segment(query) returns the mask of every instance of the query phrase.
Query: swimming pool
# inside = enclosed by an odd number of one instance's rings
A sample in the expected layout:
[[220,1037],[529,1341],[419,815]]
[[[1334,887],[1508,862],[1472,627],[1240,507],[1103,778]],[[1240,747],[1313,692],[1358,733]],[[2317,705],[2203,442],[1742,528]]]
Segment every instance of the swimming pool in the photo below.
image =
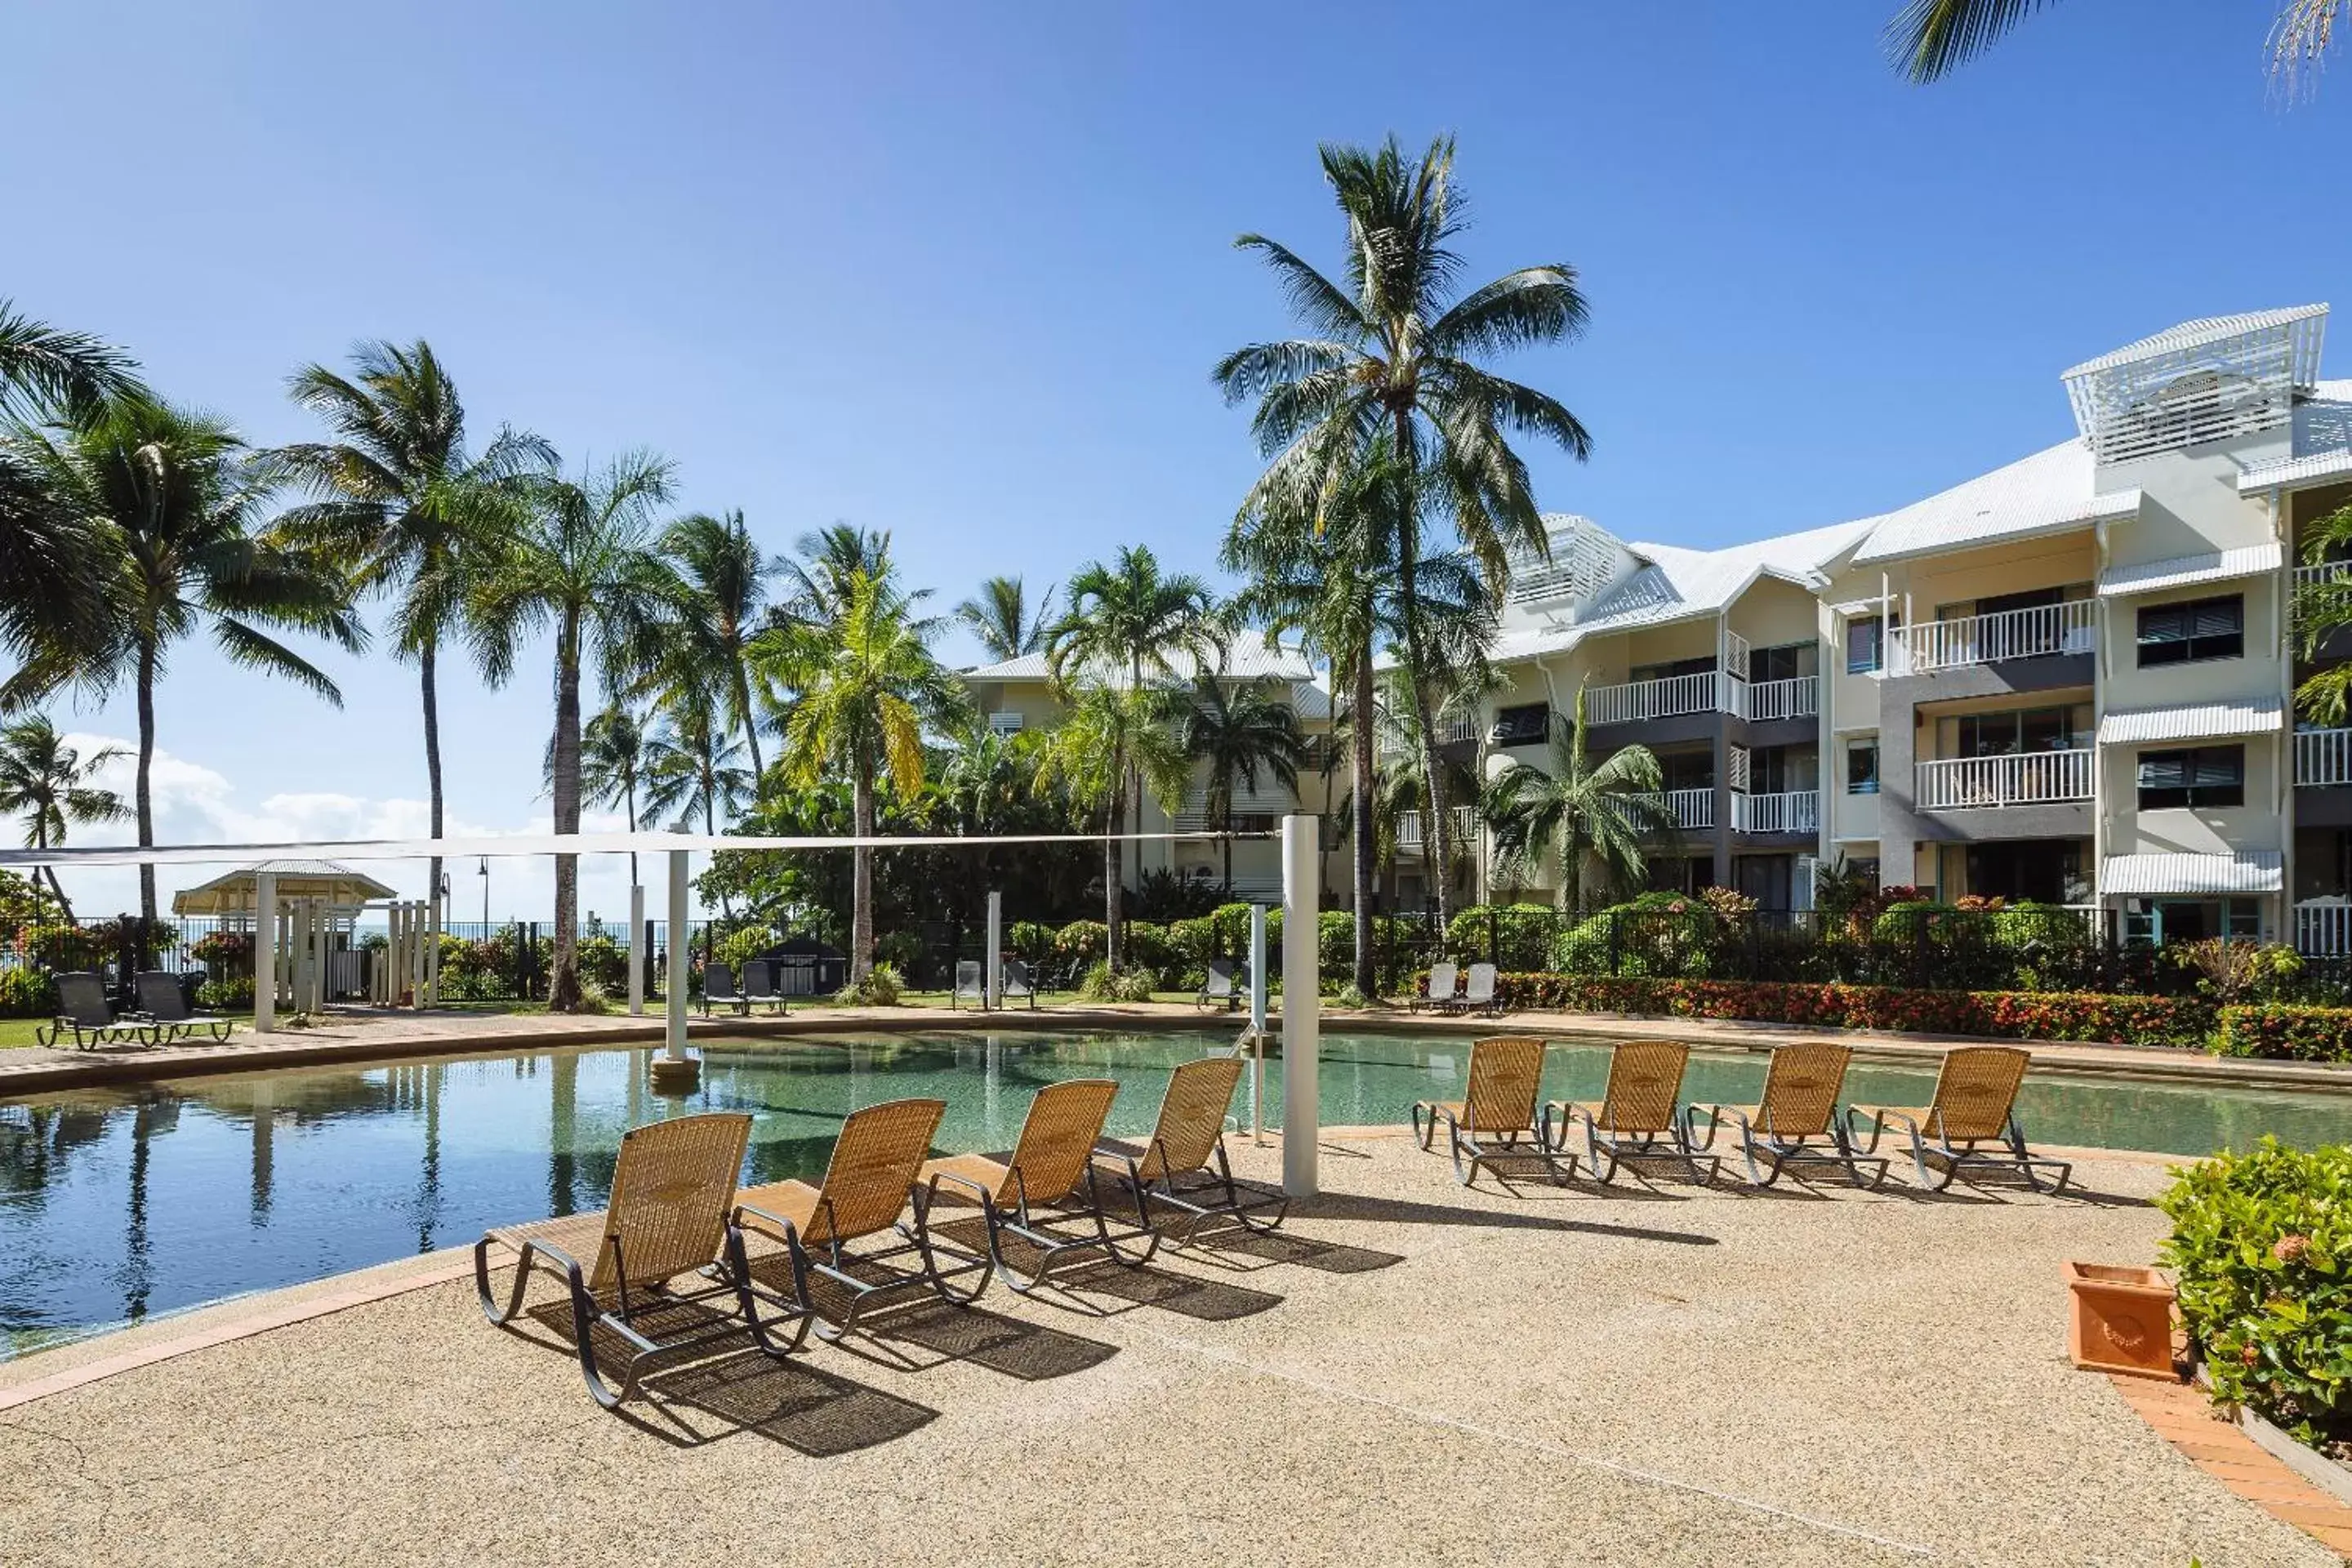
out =
[[[0,1102],[0,1355],[105,1326],[470,1241],[490,1224],[603,1207],[621,1133],[632,1124],[694,1110],[742,1110],[755,1114],[748,1175],[757,1181],[819,1173],[842,1118],[860,1105],[911,1095],[936,1094],[950,1105],[938,1143],[943,1151],[1003,1148],[1012,1142],[1035,1087],[1064,1078],[1106,1075],[1123,1083],[1109,1122],[1113,1133],[1146,1132],[1171,1068],[1233,1038],[1219,1029],[1119,1035],[970,1031],[707,1043],[702,1087],[684,1100],[655,1096],[646,1086],[648,1050],[584,1048],[190,1079]],[[2249,1144],[2264,1131],[2298,1144],[2343,1140],[2352,1129],[2352,1098],[2034,1075],[2024,1088],[2021,1110],[2036,1141],[2195,1154]],[[1326,1035],[1318,1091],[1326,1125],[1398,1123],[1416,1098],[1458,1098],[1471,1042],[1461,1037]],[[1741,1053],[1694,1056],[1685,1096],[1699,1102],[1753,1100],[1765,1058]],[[1552,1052],[1545,1087],[1553,1096],[1597,1099],[1606,1065],[1602,1046],[1565,1043]],[[1848,1082],[1853,1100],[1924,1102],[1933,1078],[1927,1070],[1858,1064]],[[1279,1125],[1281,1064],[1268,1060],[1266,1124]],[[1247,1125],[1247,1079],[1234,1108]]]

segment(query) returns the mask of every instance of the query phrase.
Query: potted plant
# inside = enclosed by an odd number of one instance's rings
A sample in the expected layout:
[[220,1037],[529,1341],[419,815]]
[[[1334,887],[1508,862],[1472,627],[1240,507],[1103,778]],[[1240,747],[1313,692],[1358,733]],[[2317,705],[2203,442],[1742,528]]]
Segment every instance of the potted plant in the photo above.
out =
[[2173,1286],[2155,1268],[2069,1261],[2063,1264],[2072,1302],[2069,1341],[2070,1357],[2078,1368],[2177,1380],[2172,1351]]

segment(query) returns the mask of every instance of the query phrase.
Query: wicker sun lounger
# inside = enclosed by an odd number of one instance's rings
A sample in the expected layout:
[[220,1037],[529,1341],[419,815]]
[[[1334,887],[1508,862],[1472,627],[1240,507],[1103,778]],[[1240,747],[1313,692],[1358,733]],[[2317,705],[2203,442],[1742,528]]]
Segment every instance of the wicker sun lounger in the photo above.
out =
[[62,972],[53,977],[58,998],[58,1011],[47,1026],[35,1029],[37,1045],[55,1046],[69,1037],[77,1050],[125,1043],[144,1047],[158,1045],[162,1032],[154,1021],[138,1014],[118,1016],[107,1002],[101,976],[94,972]]
[[1463,1100],[1417,1102],[1410,1112],[1416,1139],[1423,1150],[1432,1150],[1441,1123],[1445,1127],[1455,1173],[1464,1185],[1474,1185],[1479,1168],[1500,1162],[1539,1161],[1556,1182],[1573,1173],[1572,1156],[1566,1173],[1560,1168],[1560,1154],[1545,1140],[1538,1111],[1546,1047],[1541,1038],[1507,1037],[1479,1039],[1473,1046]]
[[1544,1109],[1544,1137],[1557,1150],[1565,1150],[1572,1131],[1581,1130],[1581,1154],[1598,1181],[1611,1182],[1621,1165],[1629,1161],[1672,1158],[1701,1184],[1713,1181],[1717,1159],[1691,1147],[1678,1101],[1688,1053],[1686,1045],[1670,1041],[1633,1041],[1614,1045],[1603,1099],[1599,1102],[1548,1102]]
[[[1104,1204],[1092,1155],[1118,1086],[1114,1079],[1072,1079],[1046,1086],[1034,1096],[1013,1152],[1004,1161],[975,1152],[930,1161],[922,1167],[917,1213],[927,1228],[942,1201],[978,1205],[985,1221],[989,1252],[1006,1284],[1024,1295],[1045,1284],[1056,1263],[1075,1253],[1096,1251],[1123,1264],[1139,1267],[1157,1252],[1160,1237],[1149,1226],[1114,1227]],[[1003,1238],[1009,1235],[1039,1255],[1026,1276],[1005,1256]],[[1141,1244],[1138,1256],[1121,1251],[1124,1243]]]
[[1414,998],[1410,1005],[1411,1010],[1417,1011],[1426,1008],[1441,1011],[1450,1010],[1457,999],[1458,966],[1451,960],[1433,963],[1430,968],[1425,995]]
[[227,1038],[232,1029],[231,1021],[216,1014],[190,1008],[179,977],[167,972],[142,972],[134,977],[135,993],[142,1013],[155,1023],[163,1043],[205,1032],[216,1041]]
[[[937,1099],[908,1099],[865,1107],[845,1118],[819,1186],[791,1179],[747,1189],[737,1194],[736,1223],[745,1233],[783,1242],[789,1255],[797,1302],[813,1313],[817,1334],[830,1342],[845,1337],[881,1297],[903,1297],[919,1285],[956,1304],[968,1304],[984,1289],[992,1266],[989,1258],[936,1247],[925,1226],[902,1222],[946,1106]],[[812,1272],[848,1298],[846,1308],[835,1321],[809,1284]],[[919,1271],[877,1282],[851,1270],[894,1263],[912,1255]],[[849,1245],[876,1236],[897,1238],[880,1249],[853,1252]],[[980,1279],[966,1289],[955,1282],[975,1272]],[[768,1288],[754,1282],[754,1294],[765,1295]]]
[[1224,1117],[1245,1062],[1238,1054],[1185,1061],[1172,1072],[1153,1131],[1139,1154],[1116,1144],[1104,1144],[1101,1154],[1116,1162],[1135,1200],[1138,1224],[1153,1228],[1152,1205],[1172,1210],[1176,1226],[1160,1233],[1177,1247],[1188,1246],[1203,1225],[1227,1218],[1260,1235],[1276,1229],[1286,1214],[1289,1200],[1283,1194],[1234,1178],[1223,1142]]
[[[607,1211],[492,1229],[475,1247],[475,1277],[482,1310],[493,1324],[505,1325],[520,1310],[532,1271],[544,1270],[563,1279],[570,1291],[574,1344],[587,1389],[599,1405],[610,1410],[635,1394],[650,1361],[749,1335],[771,1357],[790,1354],[803,1340],[808,1320],[796,1302],[788,1306],[794,1321],[788,1339],[772,1338],[751,1299],[740,1234],[728,1221],[752,1119],[738,1112],[684,1116],[632,1129],[623,1136]],[[518,1254],[513,1279],[502,1307],[491,1287],[490,1251],[494,1242]],[[616,1387],[599,1367],[595,1343],[600,1334],[621,1341],[631,1352]],[[646,1321],[683,1313],[690,1320],[687,1331],[661,1341],[648,1336]],[[714,1281],[702,1271],[722,1259],[727,1267]],[[710,1304],[725,1300],[730,1309],[712,1318]],[[670,1287],[683,1277],[694,1282],[682,1292]]]
[[1864,1153],[1874,1153],[1884,1134],[1895,1130],[1909,1140],[1917,1184],[1929,1191],[1943,1192],[1964,1172],[1989,1171],[2014,1174],[2032,1189],[2042,1190],[2046,1173],[2055,1173],[2049,1191],[2063,1192],[2071,1175],[2071,1163],[2032,1154],[2014,1110],[2015,1098],[2032,1057],[2020,1047],[1956,1047],[1946,1053],[1928,1107],[1850,1106],[1846,1111],[1848,1140]]
[[1839,1111],[1839,1098],[1853,1052],[1849,1047],[1827,1042],[1805,1042],[1774,1047],[1759,1103],[1748,1105],[1716,1105],[1703,1108],[1707,1122],[1703,1141],[1696,1127],[1701,1107],[1690,1106],[1685,1112],[1685,1142],[1699,1149],[1711,1149],[1718,1132],[1728,1127],[1737,1139],[1750,1184],[1769,1188],[1785,1169],[1840,1171],[1857,1187],[1877,1188],[1887,1175],[1888,1160],[1857,1153],[1850,1144]]

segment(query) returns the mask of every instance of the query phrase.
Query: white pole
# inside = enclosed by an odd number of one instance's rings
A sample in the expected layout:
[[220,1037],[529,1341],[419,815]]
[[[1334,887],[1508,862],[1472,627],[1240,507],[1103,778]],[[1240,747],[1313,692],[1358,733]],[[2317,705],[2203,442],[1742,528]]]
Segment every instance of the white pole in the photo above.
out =
[[642,1016],[645,1011],[646,956],[641,950],[645,938],[645,889],[640,884],[630,888],[628,958],[629,966],[628,1011],[632,1016]]
[[665,1055],[672,1061],[684,1060],[688,1029],[688,852],[675,849],[668,854],[668,954]]
[[1285,1068],[1283,1149],[1284,1189],[1292,1198],[1312,1196],[1318,1191],[1318,1165],[1319,1121],[1318,1061],[1319,1049],[1318,900],[1316,858],[1318,819],[1309,815],[1289,815],[1283,819],[1285,1004],[1283,1016]]
[[410,920],[410,904],[396,900],[387,908],[387,933],[386,963],[389,979],[388,1005],[398,1008],[408,988],[411,965],[408,933]]
[[1267,1026],[1268,999],[1266,906],[1254,902],[1250,907],[1249,942],[1250,996],[1249,1000],[1251,1026],[1254,1032],[1263,1033]]
[[279,920],[277,905],[277,880],[275,873],[264,870],[257,875],[257,918],[255,923],[254,984],[255,1029],[257,1033],[274,1033],[277,998],[277,974],[279,949]]
[[412,1006],[419,1010],[425,1006],[427,973],[425,933],[428,902],[420,900],[410,905],[409,938],[411,950],[412,992]]
[[440,962],[440,936],[442,926],[442,900],[437,887],[432,892],[427,908],[425,1000],[427,1005],[437,1006]]
[[994,1010],[1002,1006],[1002,926],[1003,895],[1001,890],[992,889],[987,894],[984,960],[984,1004],[987,1009]]

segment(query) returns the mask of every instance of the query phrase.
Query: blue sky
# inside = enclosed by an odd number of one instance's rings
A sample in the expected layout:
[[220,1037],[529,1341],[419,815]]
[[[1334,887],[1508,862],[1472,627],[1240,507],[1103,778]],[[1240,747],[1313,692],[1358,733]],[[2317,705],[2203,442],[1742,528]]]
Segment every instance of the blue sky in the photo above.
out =
[[[1588,513],[1622,536],[1699,545],[1825,523],[1895,506],[2068,435],[2061,368],[2183,318],[2336,297],[2352,216],[2336,199],[2352,81],[2288,108],[2267,95],[2260,50],[2266,9],[2195,0],[2071,0],[1943,86],[1911,89],[1883,64],[1876,31],[1896,0],[1648,5],[860,7],[175,5],[83,2],[14,10],[0,121],[20,209],[55,214],[38,241],[5,246],[0,291],[33,315],[126,343],[166,395],[231,415],[257,444],[310,434],[281,392],[287,372],[367,336],[428,337],[457,373],[480,437],[508,420],[544,433],[573,461],[645,444],[679,461],[685,509],[740,506],[772,547],[836,518],[891,529],[914,577],[951,603],[990,572],[1046,583],[1125,542],[1202,571],[1255,463],[1244,420],[1207,383],[1222,351],[1285,330],[1277,292],[1231,237],[1263,229],[1328,264],[1337,231],[1313,159],[1317,142],[1454,132],[1477,223],[1463,247],[1474,278],[1544,259],[1579,267],[1594,303],[1590,336],[1509,366],[1570,404],[1596,433],[1590,464],[1531,453],[1544,507]],[[381,655],[331,661],[349,700],[341,710],[183,648],[160,699],[166,837],[415,830],[425,790],[414,676]],[[538,660],[500,694],[457,672],[444,692],[453,824],[521,829],[536,816],[548,689]],[[76,732],[133,734],[121,700],[58,714]],[[497,876],[496,912],[533,903],[541,877]],[[88,871],[86,903],[126,901],[128,879]],[[596,869],[586,903],[615,910],[623,879]]]

